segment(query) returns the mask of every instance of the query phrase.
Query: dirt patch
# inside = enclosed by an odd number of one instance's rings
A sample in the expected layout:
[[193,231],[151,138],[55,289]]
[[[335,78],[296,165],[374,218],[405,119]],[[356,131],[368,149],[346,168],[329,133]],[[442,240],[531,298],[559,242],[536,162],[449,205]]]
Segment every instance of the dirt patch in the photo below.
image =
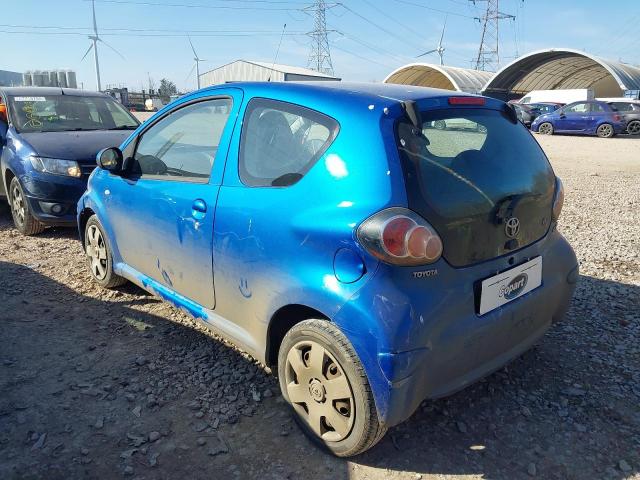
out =
[[466,478],[640,478],[640,168],[639,141],[621,138],[609,140],[554,136],[539,139],[568,189],[560,228],[577,250],[583,275],[566,321],[553,327],[539,345],[499,372],[448,399],[424,403],[407,422],[393,429],[376,448],[350,461],[332,458],[307,441],[292,421],[273,378],[247,356],[225,344],[181,312],[130,285],[108,292],[93,285],[74,229],[49,229],[36,238],[23,238],[13,229],[6,204],[0,208],[0,478],[68,479],[73,478],[303,478],[307,479]]

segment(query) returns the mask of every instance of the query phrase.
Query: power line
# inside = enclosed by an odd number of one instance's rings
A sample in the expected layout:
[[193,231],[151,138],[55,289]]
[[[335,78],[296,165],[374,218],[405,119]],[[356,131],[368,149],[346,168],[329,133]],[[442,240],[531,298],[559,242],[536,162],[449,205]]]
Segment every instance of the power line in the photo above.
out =
[[[282,32],[267,32],[259,31],[253,32],[248,31],[244,32],[203,33],[190,35],[193,37],[240,37],[263,36],[280,36]],[[48,35],[53,36],[57,35],[68,36],[85,36],[87,32],[53,32],[31,31],[0,30],[0,33],[8,34],[31,35]],[[167,34],[141,33],[125,33],[103,33],[102,36],[135,37],[146,37],[167,38],[184,37],[184,33]],[[305,33],[285,33],[284,36],[300,36],[305,35]]]
[[[154,29],[128,28],[123,27],[119,28],[102,28],[101,31],[122,32],[168,32],[186,34],[209,33],[252,33],[278,34],[281,32],[274,30],[244,30],[228,29],[228,30],[216,28],[217,29],[195,30],[173,29]],[[56,26],[38,25],[27,25],[5,24],[0,24],[0,27],[13,28],[40,29],[44,29],[75,30],[71,33],[85,34],[84,30],[91,31],[91,28],[87,27]],[[294,32],[289,32],[289,34],[306,34],[302,31],[296,31]],[[61,32],[53,32],[56,33],[63,33]]]
[[355,11],[351,8],[339,2],[338,4],[343,8],[364,21],[372,25],[387,34],[401,41],[415,49],[420,49],[416,45],[408,41],[403,37],[399,35],[394,32],[389,30]]
[[384,16],[387,19],[392,21],[403,28],[403,29],[412,33],[417,37],[422,40],[424,35],[423,33],[418,32],[409,26],[406,22],[402,22],[394,18],[369,1],[370,0],[361,0],[365,3],[370,7],[374,9]]
[[477,20],[479,20],[479,18],[475,16],[471,16],[463,14],[456,12],[430,7],[407,0],[395,0],[396,2],[414,6],[432,11],[434,11],[445,14],[455,16]]
[[[99,3],[120,4],[128,5],[149,6],[181,8],[219,9],[242,10],[258,10],[281,11],[301,10],[304,6],[309,4],[296,3],[293,5],[300,5],[297,7],[270,7],[248,6],[226,5],[185,4],[183,3],[163,3],[148,1],[118,0],[94,0]],[[263,0],[259,3],[275,3]],[[221,2],[225,0],[217,0]],[[254,0],[252,1],[256,2],[259,0]]]

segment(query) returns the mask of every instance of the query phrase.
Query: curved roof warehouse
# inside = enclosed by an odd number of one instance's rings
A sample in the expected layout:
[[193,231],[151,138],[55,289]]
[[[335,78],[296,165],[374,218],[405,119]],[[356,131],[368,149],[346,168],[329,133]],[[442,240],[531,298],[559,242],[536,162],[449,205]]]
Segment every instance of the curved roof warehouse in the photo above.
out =
[[423,63],[411,63],[395,70],[385,78],[384,82],[455,90],[471,93],[480,93],[504,100],[518,98],[533,90],[592,88],[596,97],[622,97],[627,90],[640,90],[640,67],[606,59],[573,49],[553,49],[535,51],[520,57],[495,73],[462,68]]
[[493,76],[493,72],[488,72],[456,67],[438,65],[426,63],[412,63],[399,68],[394,71],[384,79],[384,83],[389,83],[422,86],[452,90],[470,93],[477,93],[481,91],[484,86]]
[[532,52],[517,59],[495,73],[482,90],[482,94],[505,100],[519,97],[533,90],[592,88],[596,97],[615,97],[622,96],[626,90],[640,90],[640,68],[595,56],[588,53],[570,49],[547,49]]

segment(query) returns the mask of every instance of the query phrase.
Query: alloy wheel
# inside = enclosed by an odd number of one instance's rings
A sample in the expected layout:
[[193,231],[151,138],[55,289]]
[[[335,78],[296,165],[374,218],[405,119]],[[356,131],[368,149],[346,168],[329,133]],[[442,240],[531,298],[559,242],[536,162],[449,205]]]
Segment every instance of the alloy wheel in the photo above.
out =
[[15,221],[21,226],[24,225],[26,213],[26,206],[24,198],[22,193],[17,183],[12,190],[11,199],[11,206]]
[[540,125],[538,130],[539,132],[540,133],[544,135],[549,135],[553,132],[553,128],[551,124],[549,123],[544,123]]
[[291,403],[298,414],[321,439],[332,442],[340,441],[348,436],[352,428],[355,417],[355,403],[351,386],[343,369],[330,352],[318,343],[308,340],[297,343],[287,354],[285,374],[287,393]]
[[630,122],[627,127],[627,132],[631,135],[640,135],[640,120],[636,120],[631,122]]
[[612,127],[608,124],[604,124],[599,127],[598,128],[597,132],[599,136],[604,137],[608,137],[612,136],[613,132],[613,131]]
[[96,225],[91,225],[87,231],[87,236],[88,244],[86,247],[86,252],[90,260],[90,265],[92,273],[98,280],[103,280],[107,274],[107,249],[102,234]]

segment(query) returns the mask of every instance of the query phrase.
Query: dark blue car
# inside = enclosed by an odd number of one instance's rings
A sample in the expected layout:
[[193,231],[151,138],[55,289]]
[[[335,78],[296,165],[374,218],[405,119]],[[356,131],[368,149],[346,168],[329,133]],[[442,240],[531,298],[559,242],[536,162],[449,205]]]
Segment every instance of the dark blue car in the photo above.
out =
[[379,441],[387,429],[407,419],[424,399],[449,395],[484,377],[530,348],[566,312],[578,275],[577,257],[556,228],[564,192],[541,148],[517,118],[514,110],[498,100],[448,91],[388,84],[302,83],[231,83],[194,92],[166,107],[140,127],[120,148],[104,149],[78,206],[78,225],[92,277],[102,287],[114,287],[128,280],[181,308],[277,372],[282,393],[307,433],[341,457],[359,454]]
[[613,108],[608,103],[600,101],[580,101],[569,104],[554,111],[539,116],[532,122],[531,130],[542,134],[564,133],[594,135],[605,138],[609,138],[624,132],[626,128],[626,124],[622,115]]
[[0,196],[7,196],[16,228],[25,235],[33,235],[40,232],[48,225],[75,225],[75,205],[86,188],[88,176],[96,166],[95,159],[96,153],[104,147],[120,144],[140,123],[122,106],[107,95],[79,90],[54,88],[5,88],[0,91]]

